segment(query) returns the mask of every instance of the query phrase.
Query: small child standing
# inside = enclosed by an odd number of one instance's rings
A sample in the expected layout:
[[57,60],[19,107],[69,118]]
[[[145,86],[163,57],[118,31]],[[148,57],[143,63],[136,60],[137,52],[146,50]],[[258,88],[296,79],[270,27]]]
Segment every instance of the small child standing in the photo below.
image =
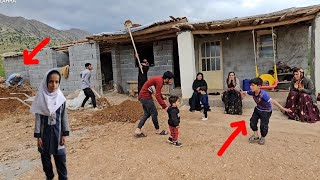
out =
[[167,112],[169,117],[168,121],[170,132],[171,137],[168,138],[167,142],[171,143],[172,144],[176,147],[182,147],[182,143],[178,142],[178,140],[179,130],[178,132],[180,122],[180,118],[178,106],[179,104],[179,98],[176,96],[170,96],[169,99],[170,106],[168,107]]
[[38,150],[41,154],[41,159],[44,171],[47,179],[53,179],[54,177],[51,160],[51,155],[53,155],[55,161],[56,167],[58,173],[59,179],[63,180],[68,179],[67,174],[66,156],[65,141],[65,137],[69,135],[69,131],[68,118],[66,110],[66,99],[62,93],[59,87],[61,78],[61,74],[56,70],[50,70],[45,76],[39,87],[38,92],[33,103],[32,102],[31,112],[35,114],[35,124],[34,137],[37,138]]
[[[250,126],[254,133],[249,139],[249,142],[252,143],[258,142],[258,144],[263,145],[265,144],[265,138],[268,132],[268,128],[269,120],[271,116],[272,112],[272,104],[276,105],[279,109],[286,112],[292,111],[282,106],[276,101],[270,98],[267,92],[261,89],[263,82],[261,78],[255,78],[250,80],[250,91],[245,91],[241,92],[242,96],[244,96],[247,94],[253,96],[253,98],[257,105],[254,110],[254,111],[250,120]],[[260,126],[261,138],[259,138],[257,125],[260,118]]]
[[204,121],[208,120],[208,116],[207,113],[210,109],[208,97],[208,94],[206,93],[207,91],[207,87],[205,86],[201,86],[203,87],[200,87],[199,91],[201,94],[200,100],[201,106],[202,107],[204,116],[202,118],[203,122]]

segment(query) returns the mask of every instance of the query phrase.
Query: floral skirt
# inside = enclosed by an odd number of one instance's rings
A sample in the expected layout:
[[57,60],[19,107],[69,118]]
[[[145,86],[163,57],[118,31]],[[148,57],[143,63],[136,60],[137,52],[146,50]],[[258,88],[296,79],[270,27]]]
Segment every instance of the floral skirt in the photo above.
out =
[[286,104],[285,108],[291,109],[292,113],[286,113],[289,117],[290,119],[297,120],[304,122],[314,123],[320,120],[320,116],[318,107],[314,104],[313,105],[312,97],[306,93],[302,93],[294,91],[290,91],[290,92],[287,98]]
[[230,114],[236,114],[241,115],[242,113],[242,100],[240,92],[235,90],[228,90],[223,93],[222,100],[224,102],[225,106],[225,113]]

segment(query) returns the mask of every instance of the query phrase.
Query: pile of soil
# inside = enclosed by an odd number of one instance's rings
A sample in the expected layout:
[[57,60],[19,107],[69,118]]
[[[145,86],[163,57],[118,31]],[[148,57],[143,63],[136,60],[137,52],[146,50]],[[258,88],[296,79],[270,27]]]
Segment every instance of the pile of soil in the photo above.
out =
[[18,87],[9,87],[7,88],[3,82],[1,85],[0,83],[0,97],[18,97],[24,100],[25,98],[26,100],[26,96],[22,95],[12,95],[9,93],[24,93],[30,96],[34,96],[36,93],[36,91],[32,89],[30,85],[29,84],[25,84],[22,88]]
[[5,82],[6,79],[5,78],[0,76],[0,84]]
[[25,113],[29,111],[29,107],[25,105],[19,101],[15,99],[10,99],[8,100],[0,100],[0,113]]
[[118,122],[129,122],[133,123],[139,120],[143,114],[143,110],[140,103],[137,101],[133,101],[127,100],[118,105],[111,106],[100,111],[95,112],[92,117],[93,118],[90,118],[92,123],[97,124],[103,124],[109,122],[117,121]]
[[[22,88],[18,87],[11,87],[7,88],[4,83],[5,79],[2,77],[0,77],[0,87],[0,98],[14,97],[18,97],[22,100],[24,100],[28,98],[24,95],[20,94],[9,94],[12,93],[24,93],[30,96],[34,96],[36,93],[37,92],[33,90],[29,84],[24,84],[24,86]],[[24,112],[28,112],[30,108],[19,101],[15,99],[4,100],[0,99],[0,113],[11,113],[18,112],[16,113]]]

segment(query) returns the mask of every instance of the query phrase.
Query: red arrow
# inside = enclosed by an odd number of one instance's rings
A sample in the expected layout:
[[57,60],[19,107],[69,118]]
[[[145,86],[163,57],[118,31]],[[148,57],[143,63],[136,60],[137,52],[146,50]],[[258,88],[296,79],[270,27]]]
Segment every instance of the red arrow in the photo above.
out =
[[28,50],[24,50],[23,53],[24,60],[24,64],[28,65],[33,64],[38,64],[39,62],[39,60],[37,59],[33,59],[34,56],[44,47],[49,43],[50,39],[51,38],[46,38],[39,44],[38,44],[30,54],[28,54]]
[[240,121],[231,123],[230,126],[234,128],[235,127],[237,128],[234,131],[229,137],[223,145],[219,150],[217,154],[219,155],[217,156],[222,156],[225,151],[240,132],[245,136],[247,135],[247,131],[245,121],[243,120]]

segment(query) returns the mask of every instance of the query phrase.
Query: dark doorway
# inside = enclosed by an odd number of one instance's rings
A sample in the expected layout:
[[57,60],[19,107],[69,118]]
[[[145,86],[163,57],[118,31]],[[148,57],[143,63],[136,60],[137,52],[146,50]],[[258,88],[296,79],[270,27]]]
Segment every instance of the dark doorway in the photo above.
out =
[[[147,59],[148,62],[150,67],[154,66],[154,58],[153,47],[153,43],[151,42],[152,43],[137,44],[137,53],[138,51],[140,61],[144,60],[142,59]],[[138,61],[136,58],[136,67],[138,67]]]
[[104,90],[108,90],[113,88],[113,82],[112,84],[113,79],[113,75],[112,62],[111,52],[109,52],[100,55],[101,65],[102,81],[102,85]]
[[175,87],[181,87],[180,69],[179,62],[178,46],[177,39],[174,39],[173,42],[173,54],[174,68],[174,72],[173,72],[175,76],[174,83]]

